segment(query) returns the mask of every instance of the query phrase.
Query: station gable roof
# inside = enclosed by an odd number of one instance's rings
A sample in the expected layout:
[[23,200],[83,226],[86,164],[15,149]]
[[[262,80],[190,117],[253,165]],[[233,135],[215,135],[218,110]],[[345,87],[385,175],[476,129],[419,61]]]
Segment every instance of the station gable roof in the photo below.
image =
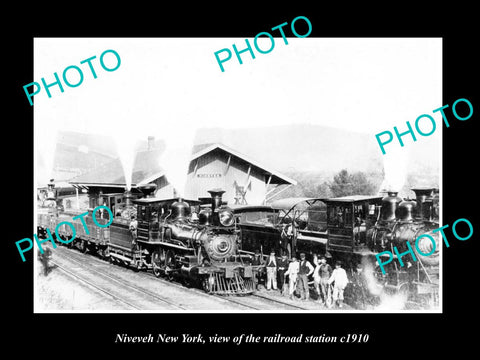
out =
[[258,169],[263,173],[268,176],[272,175],[271,184],[287,184],[296,185],[297,182],[283,174],[264,165],[246,155],[239,152],[223,144],[219,143],[213,143],[199,148],[193,155],[192,153],[191,161],[195,160],[213,151],[218,149],[235,157],[250,164]]

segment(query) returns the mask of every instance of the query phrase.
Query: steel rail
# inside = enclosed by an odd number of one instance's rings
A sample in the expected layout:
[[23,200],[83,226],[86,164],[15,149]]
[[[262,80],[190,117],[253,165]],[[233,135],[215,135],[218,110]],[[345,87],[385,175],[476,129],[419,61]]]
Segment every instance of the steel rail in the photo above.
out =
[[146,295],[154,299],[162,302],[171,306],[182,310],[186,310],[186,308],[182,306],[168,300],[146,289],[141,288],[131,284],[131,283],[124,281],[118,279],[102,272],[98,271],[91,267],[86,267],[77,259],[70,257],[69,260],[75,263],[80,265],[84,269],[93,272],[100,275],[102,277],[106,278],[123,286],[134,290],[143,295]]
[[117,302],[137,310],[141,309],[135,305],[130,303],[131,302],[126,301],[106,290],[88,280],[85,279],[69,270],[65,268],[57,262],[53,260],[50,260],[51,263],[55,265],[55,267],[64,273],[71,277],[77,281],[86,285],[103,294],[107,295]]

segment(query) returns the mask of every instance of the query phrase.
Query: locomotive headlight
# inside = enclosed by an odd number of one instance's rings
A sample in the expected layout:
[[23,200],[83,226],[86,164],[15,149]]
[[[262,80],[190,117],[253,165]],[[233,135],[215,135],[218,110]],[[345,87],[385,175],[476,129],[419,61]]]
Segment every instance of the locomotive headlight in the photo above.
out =
[[234,222],[234,216],[232,211],[228,209],[224,209],[224,210],[219,211],[219,221],[222,226],[227,226],[225,227],[232,226]]
[[438,246],[439,242],[438,238],[438,234],[430,232],[417,237],[415,244],[416,242],[416,250],[420,252],[420,255],[425,256],[430,256],[436,252],[438,252]]
[[439,262],[440,246],[440,236],[437,232],[433,233],[432,231],[425,232],[426,228],[420,228],[416,235],[417,235],[415,241],[410,244],[415,246],[413,246],[414,251],[417,257],[421,259],[421,263],[426,266],[437,266]]
[[424,254],[431,254],[433,249],[434,244],[432,242],[430,238],[423,237],[418,240],[417,245],[418,249]]

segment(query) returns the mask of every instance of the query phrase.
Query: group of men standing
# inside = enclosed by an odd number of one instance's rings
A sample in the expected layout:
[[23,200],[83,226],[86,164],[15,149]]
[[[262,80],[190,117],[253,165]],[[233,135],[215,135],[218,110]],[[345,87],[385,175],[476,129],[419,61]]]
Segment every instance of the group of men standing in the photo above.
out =
[[315,268],[306,258],[305,253],[300,253],[300,261],[294,255],[290,261],[286,254],[282,254],[281,258],[278,260],[274,251],[272,251],[264,263],[260,254],[257,250],[254,257],[253,265],[260,265],[265,267],[266,275],[266,287],[267,291],[280,289],[281,294],[285,296],[288,287],[288,295],[292,300],[296,299],[295,293],[299,294],[302,300],[308,300],[310,297],[309,282],[309,276],[313,274],[314,283],[314,287],[318,297],[318,301],[324,305],[330,307],[334,304],[341,308],[343,305],[343,292],[348,283],[347,275],[345,271],[342,267],[341,262],[337,261],[334,269],[327,263],[326,259],[323,255],[319,260],[315,257],[314,260]]

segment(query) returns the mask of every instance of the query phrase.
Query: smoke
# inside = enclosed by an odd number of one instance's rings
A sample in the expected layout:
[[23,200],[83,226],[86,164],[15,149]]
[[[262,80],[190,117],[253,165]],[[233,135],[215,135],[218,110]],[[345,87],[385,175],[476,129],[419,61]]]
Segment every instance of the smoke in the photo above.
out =
[[407,295],[399,293],[391,294],[387,293],[384,287],[377,279],[374,275],[376,271],[373,264],[365,258],[363,258],[362,263],[364,270],[364,274],[367,284],[368,290],[371,295],[375,296],[378,300],[378,304],[374,308],[375,311],[389,312],[396,311],[404,310],[407,300]]
[[363,258],[362,259],[362,265],[364,270],[364,276],[366,280],[368,289],[371,295],[380,296],[383,291],[383,288],[381,284],[380,285],[374,275],[375,269],[374,270],[374,265],[365,257]]
[[182,128],[181,132],[177,129],[165,129],[168,130],[164,134],[165,150],[159,160],[160,161],[160,165],[164,170],[168,181],[175,190],[178,197],[186,197],[185,191],[186,187],[188,169],[192,152],[195,128],[190,126]]
[[[36,130],[35,135],[35,150],[37,158],[35,165],[37,178],[37,182],[36,187],[44,186],[48,183],[51,178],[54,178],[54,165],[56,145],[56,133],[55,131],[47,133],[41,131],[37,132]],[[45,142],[39,139],[53,139]]]
[[380,304],[375,307],[375,311],[390,312],[405,310],[407,299],[407,294],[403,293],[388,294],[388,293],[383,292],[380,297]]
[[114,135],[114,139],[116,146],[117,153],[122,166],[125,179],[126,190],[131,191],[133,169],[134,165],[135,157],[135,152],[136,138],[130,134],[125,132],[119,132]]
[[35,98],[34,117],[34,148],[36,160],[34,165],[36,182],[36,187],[44,186],[48,183],[50,179],[55,178],[55,174],[54,170],[55,164],[55,157],[59,125],[62,121],[55,115],[55,107],[49,113],[45,114],[41,112],[39,106],[43,105],[44,101],[38,101]]
[[387,153],[383,156],[384,170],[384,179],[379,190],[395,191],[400,192],[405,184],[407,176],[408,170],[409,154],[409,150],[403,147],[399,147],[393,148],[392,149],[388,149]]

